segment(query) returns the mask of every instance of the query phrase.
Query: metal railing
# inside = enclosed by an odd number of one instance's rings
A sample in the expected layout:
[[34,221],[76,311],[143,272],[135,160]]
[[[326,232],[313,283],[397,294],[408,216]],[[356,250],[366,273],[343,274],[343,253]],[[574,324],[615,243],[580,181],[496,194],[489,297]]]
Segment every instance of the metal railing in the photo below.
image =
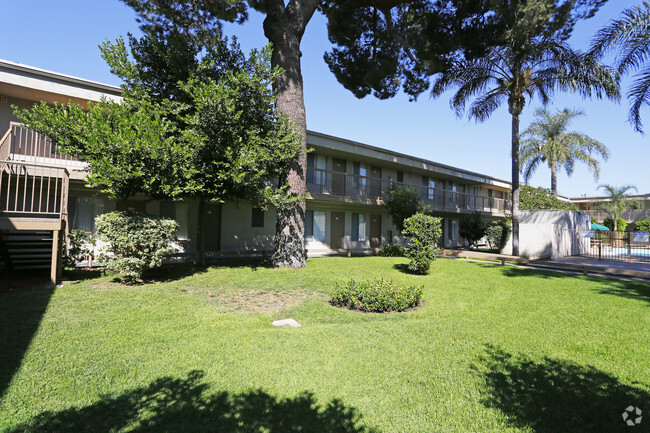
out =
[[388,190],[395,187],[409,188],[416,193],[423,203],[435,209],[455,211],[457,210],[478,211],[507,214],[511,208],[508,200],[482,196],[449,190],[420,186],[364,176],[318,169],[309,167],[307,171],[307,191],[311,193],[329,195],[353,197],[362,197],[374,199],[386,199]]
[[[642,209],[632,210],[627,210],[621,213],[619,217],[624,219],[629,222],[636,221],[640,219],[646,219],[650,218],[650,209],[646,207],[647,208]],[[589,215],[597,221],[602,221],[606,218],[611,217],[611,214],[605,211],[601,210],[583,210],[583,212]]]
[[30,216],[67,218],[69,182],[69,171],[64,167],[47,166],[17,161],[2,161],[0,168],[0,216]]
[[582,242],[588,242],[579,255],[590,258],[601,260],[611,260],[631,262],[650,262],[650,239],[642,235],[635,238],[634,232],[602,231],[568,230],[570,237]]
[[81,166],[85,164],[77,158],[69,155],[64,155],[57,152],[57,143],[52,141],[49,137],[34,131],[19,123],[10,122],[10,139],[9,147],[10,159],[14,160],[39,164],[73,166]]

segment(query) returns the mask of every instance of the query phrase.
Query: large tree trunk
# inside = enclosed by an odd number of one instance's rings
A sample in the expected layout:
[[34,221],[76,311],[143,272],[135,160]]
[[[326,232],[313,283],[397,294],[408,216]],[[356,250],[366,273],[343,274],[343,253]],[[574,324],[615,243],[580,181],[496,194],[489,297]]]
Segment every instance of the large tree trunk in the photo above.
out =
[[557,163],[553,164],[551,164],[551,190],[553,195],[556,196],[558,195],[557,188]]
[[520,146],[519,133],[519,119],[520,111],[516,111],[512,112],[512,189],[512,253],[515,257],[519,255],[519,212],[520,190],[519,179],[520,163],[519,150]]
[[[318,0],[290,0],[286,6],[284,0],[268,0],[267,15],[264,24],[265,35],[273,45],[273,51],[271,59],[272,66],[279,66],[284,71],[273,84],[276,95],[276,107],[279,113],[286,116],[293,122],[296,133],[302,137],[302,148],[306,150],[306,117],[300,59],[301,55],[300,48],[301,39],[307,24],[315,12]],[[304,239],[304,222],[306,206],[304,200],[289,207],[278,209],[272,264],[278,267],[300,268],[306,265],[306,257]],[[306,154],[302,153],[284,172],[280,179],[280,184],[289,183],[291,193],[297,197],[306,194]]]

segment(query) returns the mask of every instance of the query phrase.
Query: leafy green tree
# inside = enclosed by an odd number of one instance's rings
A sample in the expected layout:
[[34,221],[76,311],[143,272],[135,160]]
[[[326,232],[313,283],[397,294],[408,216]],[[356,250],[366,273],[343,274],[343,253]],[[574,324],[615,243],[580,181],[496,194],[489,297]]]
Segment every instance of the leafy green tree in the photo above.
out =
[[[124,199],[137,193],[143,193],[153,198],[177,200],[190,197],[199,199],[199,252],[203,263],[203,205],[204,201],[223,202],[232,197],[249,199],[263,206],[271,204],[280,209],[293,206],[296,199],[282,183],[276,187],[270,183],[300,151],[300,146],[290,124],[273,109],[274,95],[270,85],[280,72],[269,67],[270,50],[253,51],[247,59],[236,45],[221,41],[201,51],[182,35],[147,35],[140,41],[130,40],[132,61],[122,40],[103,45],[104,56],[113,71],[125,80],[123,100],[119,103],[107,100],[89,105],[88,110],[76,105],[51,107],[44,103],[34,106],[32,110],[17,110],[16,115],[33,129],[46,134],[59,143],[60,150],[78,157],[89,164],[86,182],[115,198]],[[159,60],[177,58],[168,51],[184,51],[178,47],[187,48],[202,59],[192,62],[187,54],[170,69],[169,82],[162,82],[155,69],[161,66]],[[171,82],[180,77],[187,81]]]
[[461,214],[459,224],[459,235],[463,237],[468,243],[470,248],[474,246],[479,240],[485,236],[486,230],[486,223],[481,218],[480,212],[474,212],[470,214]]
[[613,228],[615,232],[618,228],[617,224],[620,213],[621,214],[626,210],[631,208],[642,209],[643,207],[643,201],[628,198],[626,193],[632,190],[637,191],[636,187],[632,185],[624,185],[619,187],[606,184],[602,184],[597,188],[602,189],[608,194],[605,201],[597,203],[597,208],[609,212],[614,221]]
[[387,197],[384,201],[384,206],[388,207],[391,218],[396,228],[401,232],[404,230],[404,221],[418,212],[425,212],[429,208],[423,204],[418,194],[414,191],[406,187],[395,187],[387,191]]
[[616,223],[612,217],[608,217],[603,220],[602,225],[603,225],[611,230],[617,230],[623,232],[626,230],[628,224],[627,221],[620,217],[616,218]]
[[562,201],[547,188],[539,187],[535,188],[527,185],[521,185],[520,206],[520,210],[569,210],[578,211],[578,207],[568,202]]
[[431,263],[435,258],[437,251],[436,247],[442,233],[441,224],[441,218],[433,217],[419,212],[404,221],[404,229],[402,233],[407,240],[407,245],[405,250],[405,254],[410,260],[408,267],[411,271],[421,274],[426,274],[430,268]]
[[577,19],[589,15],[577,8],[577,3],[546,0],[533,0],[525,2],[498,2],[495,12],[497,21],[508,24],[498,45],[487,48],[483,56],[473,59],[458,61],[437,77],[431,93],[436,98],[454,86],[458,88],[451,100],[451,105],[459,116],[464,112],[467,102],[473,99],[468,111],[469,117],[484,122],[497,108],[506,102],[511,118],[513,255],[519,255],[519,216],[520,194],[519,176],[520,164],[519,119],[528,98],[538,96],[545,105],[550,101],[549,95],[556,90],[580,93],[584,97],[591,96],[617,98],[619,93],[616,75],[608,68],[599,64],[592,58],[572,49],[568,44],[567,40]]
[[496,221],[492,221],[487,225],[486,230],[486,237],[490,247],[500,253],[506,245],[510,235],[511,231],[510,225],[505,221],[500,220]]
[[646,219],[644,220],[640,220],[636,221],[635,226],[637,231],[643,231],[650,232],[650,219]]
[[[501,30],[484,23],[490,21],[489,0],[360,0],[287,0],[122,0],[138,13],[142,29],[146,32],[160,33],[181,32],[187,35],[199,46],[210,47],[220,39],[223,22],[245,23],[250,9],[264,14],[264,34],[273,46],[271,65],[283,70],[273,81],[276,108],[280,114],[288,117],[301,139],[302,148],[306,147],[306,123],[301,66],[301,41],[308,23],[319,8],[328,18],[329,36],[333,43],[343,47],[340,55],[333,55],[334,62],[328,62],[337,77],[347,88],[351,88],[350,80],[359,79],[381,88],[382,95],[390,96],[401,85],[408,94],[419,94],[428,87],[423,78],[438,71],[461,53],[468,55],[481,50],[489,38],[477,35],[477,29],[485,27],[494,35]],[[276,229],[275,249],[272,260],[276,266],[300,267],[305,265],[304,248],[304,226],[305,200],[296,200],[294,206],[279,210]],[[295,199],[304,196],[306,189],[306,156],[301,152],[286,166],[280,177],[280,184],[288,183]],[[344,58],[344,67],[351,65],[355,68],[346,80],[335,63]],[[425,30],[431,37],[425,40],[420,36]],[[426,54],[427,59],[419,60],[417,52]],[[581,3],[603,0],[577,0]]]
[[599,154],[606,161],[610,152],[604,144],[581,133],[567,130],[569,124],[575,117],[584,115],[583,112],[566,108],[556,113],[552,113],[543,108],[535,111],[536,118],[521,135],[522,140],[520,149],[521,170],[527,183],[539,164],[546,163],[551,171],[551,190],[553,195],[557,195],[557,178],[558,168],[564,168],[568,176],[572,175],[576,161],[584,162],[594,174],[595,181],[599,176],[599,161],[591,154]]
[[650,104],[650,64],[648,60],[650,56],[650,5],[647,1],[643,1],[637,6],[625,10],[620,18],[611,22],[597,33],[592,43],[592,52],[602,55],[612,50],[616,50],[617,56],[615,66],[620,74],[625,74],[635,71],[640,71],[634,78],[633,84],[626,95],[630,101],[630,107],[628,117],[636,131],[642,132],[642,124],[640,112],[641,108]]

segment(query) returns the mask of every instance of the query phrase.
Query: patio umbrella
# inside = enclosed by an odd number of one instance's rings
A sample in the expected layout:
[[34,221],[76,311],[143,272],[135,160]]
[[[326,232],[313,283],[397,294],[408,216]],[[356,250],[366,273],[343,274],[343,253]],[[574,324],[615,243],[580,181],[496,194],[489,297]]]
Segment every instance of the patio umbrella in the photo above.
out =
[[591,226],[591,230],[596,230],[609,231],[609,228],[600,224],[592,223]]

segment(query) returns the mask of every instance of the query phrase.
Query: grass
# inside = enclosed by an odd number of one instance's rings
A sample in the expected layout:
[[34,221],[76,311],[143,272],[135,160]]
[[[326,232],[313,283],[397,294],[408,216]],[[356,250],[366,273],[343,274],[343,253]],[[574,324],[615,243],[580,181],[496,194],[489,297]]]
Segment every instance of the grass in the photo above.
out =
[[[309,259],[309,267],[299,270],[269,269],[244,263],[206,269],[176,268],[162,275],[160,282],[138,286],[121,286],[105,275],[72,282],[54,290],[39,289],[0,293],[0,432],[113,432],[124,431],[147,432],[297,432],[354,433],[367,432],[612,432],[628,430],[620,415],[629,404],[650,411],[650,284],[452,260],[435,260],[428,277],[401,273],[405,258],[362,257]],[[398,284],[424,286],[424,305],[413,311],[396,314],[370,314],[335,308],[326,301],[336,283],[385,274]],[[304,326],[296,329],[274,328],[270,321],[291,316]],[[649,431],[645,418],[637,431]]]

